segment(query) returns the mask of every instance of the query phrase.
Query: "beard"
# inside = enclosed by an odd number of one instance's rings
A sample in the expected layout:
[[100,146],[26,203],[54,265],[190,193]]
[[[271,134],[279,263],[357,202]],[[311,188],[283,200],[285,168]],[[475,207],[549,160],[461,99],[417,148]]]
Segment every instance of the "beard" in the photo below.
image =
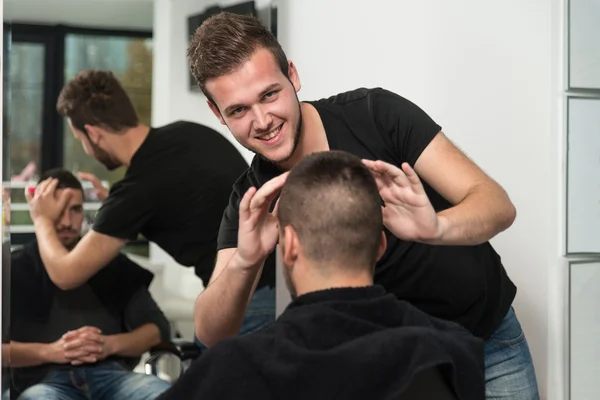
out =
[[[69,251],[73,250],[81,238],[80,236],[73,236],[75,237],[67,238],[60,238],[59,236],[59,240],[64,247]],[[63,229],[56,232],[59,233],[62,231],[68,231],[74,233],[76,232],[71,229]]]
[[298,101],[298,108],[299,112],[297,121],[296,122],[296,128],[293,133],[293,139],[292,148],[289,154],[285,157],[281,159],[276,160],[270,159],[259,153],[257,153],[260,158],[267,162],[277,165],[284,163],[290,160],[294,155],[297,148],[299,144],[299,141],[301,137],[302,127],[303,122],[300,103]]
[[121,163],[114,159],[111,155],[88,139],[93,151],[93,158],[99,162],[104,165],[107,170],[112,171],[121,166]]

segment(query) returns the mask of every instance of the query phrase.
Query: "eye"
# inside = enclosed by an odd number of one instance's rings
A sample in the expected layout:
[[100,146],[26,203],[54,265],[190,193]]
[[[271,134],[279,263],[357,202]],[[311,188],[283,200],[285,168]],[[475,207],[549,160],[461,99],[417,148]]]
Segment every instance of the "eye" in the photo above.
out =
[[267,93],[262,97],[265,99],[271,99],[279,92],[277,91],[272,91]]
[[239,107],[235,109],[229,114],[233,115],[237,115],[244,111],[244,108],[243,107]]

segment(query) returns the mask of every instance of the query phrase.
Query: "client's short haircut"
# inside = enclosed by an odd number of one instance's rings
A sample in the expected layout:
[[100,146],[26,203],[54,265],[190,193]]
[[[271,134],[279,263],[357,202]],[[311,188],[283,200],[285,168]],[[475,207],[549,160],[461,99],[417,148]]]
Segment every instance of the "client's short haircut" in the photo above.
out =
[[53,178],[58,180],[57,189],[71,189],[80,190],[83,194],[83,188],[81,183],[77,177],[73,174],[67,170],[60,168],[55,168],[46,171],[42,173],[39,179],[40,183],[45,180]]
[[306,157],[292,169],[286,181],[279,200],[278,215],[281,230],[290,225],[295,229],[306,257],[315,262],[334,262],[339,265],[351,267],[375,266],[381,241],[383,222],[381,207],[382,203],[376,183],[371,173],[358,157],[342,151],[327,151],[312,154]]

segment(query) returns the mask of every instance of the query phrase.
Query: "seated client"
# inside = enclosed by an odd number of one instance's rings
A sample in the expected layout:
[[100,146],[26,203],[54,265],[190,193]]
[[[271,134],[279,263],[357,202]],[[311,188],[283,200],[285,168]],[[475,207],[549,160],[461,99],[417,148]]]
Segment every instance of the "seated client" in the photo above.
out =
[[[379,192],[371,172],[354,156],[338,150],[309,155],[291,170],[280,196],[277,214],[279,222],[279,249],[285,280],[293,300],[273,325],[261,331],[220,341],[203,354],[160,399],[319,399],[477,399],[484,399],[483,343],[457,324],[433,318],[374,284],[374,266],[386,247]],[[246,241],[241,230],[239,243]],[[244,205],[251,213],[253,206]],[[261,196],[262,187],[254,196]]]
[[[133,262],[123,254],[119,255],[85,284],[77,289],[64,291],[55,286],[50,279],[40,257],[37,241],[33,241],[11,255],[11,330],[10,334],[11,398],[73,400],[77,399],[106,400],[114,399],[141,400],[154,399],[171,385],[154,376],[134,373],[132,370],[139,361],[141,355],[160,342],[170,340],[170,325],[148,291],[154,275]],[[83,189],[77,178],[66,170],[50,170],[40,178],[40,182],[50,178],[58,180],[57,191],[71,190],[71,194],[64,210],[55,224],[57,236],[64,247],[71,250],[80,239],[83,219]]]

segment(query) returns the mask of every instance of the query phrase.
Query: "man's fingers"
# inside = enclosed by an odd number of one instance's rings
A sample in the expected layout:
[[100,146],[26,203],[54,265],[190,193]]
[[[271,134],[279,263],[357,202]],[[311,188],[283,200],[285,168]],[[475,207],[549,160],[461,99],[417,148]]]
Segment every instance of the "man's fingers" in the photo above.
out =
[[243,219],[247,219],[250,211],[250,203],[257,191],[255,187],[250,187],[246,192],[242,198],[240,202],[239,209],[240,215]]
[[54,194],[58,184],[58,180],[56,179],[50,179],[46,186],[45,185],[43,190],[41,194],[43,196],[53,195]]
[[419,186],[422,185],[420,179],[417,174],[411,166],[407,163],[403,163],[402,166],[402,170],[410,183],[410,184]]
[[288,176],[289,172],[287,172],[272,179],[264,184],[257,192],[255,196],[251,199],[250,206],[250,210],[253,210],[261,208],[266,204],[271,204],[272,201],[283,187]]
[[102,332],[99,328],[90,326],[85,326],[73,331],[69,331],[62,336],[62,339],[68,342],[71,341],[82,338],[86,338],[90,335],[100,335],[101,339]]
[[50,178],[38,183],[36,187],[34,194],[33,192],[33,197],[40,197],[45,191],[51,180],[51,178]]
[[410,183],[404,171],[401,169],[393,165],[380,160],[374,161],[367,160],[363,160],[363,162],[372,172],[375,178],[380,178],[382,182],[389,186],[394,183],[400,186],[408,186]]
[[79,172],[78,175],[80,178],[86,181],[88,181],[92,183],[94,183],[99,180],[98,179],[94,174],[83,172]]
[[71,189],[65,189],[67,190],[63,190],[58,199],[59,205],[60,205],[60,209],[63,210],[65,209],[70,199],[73,194],[73,190]]

